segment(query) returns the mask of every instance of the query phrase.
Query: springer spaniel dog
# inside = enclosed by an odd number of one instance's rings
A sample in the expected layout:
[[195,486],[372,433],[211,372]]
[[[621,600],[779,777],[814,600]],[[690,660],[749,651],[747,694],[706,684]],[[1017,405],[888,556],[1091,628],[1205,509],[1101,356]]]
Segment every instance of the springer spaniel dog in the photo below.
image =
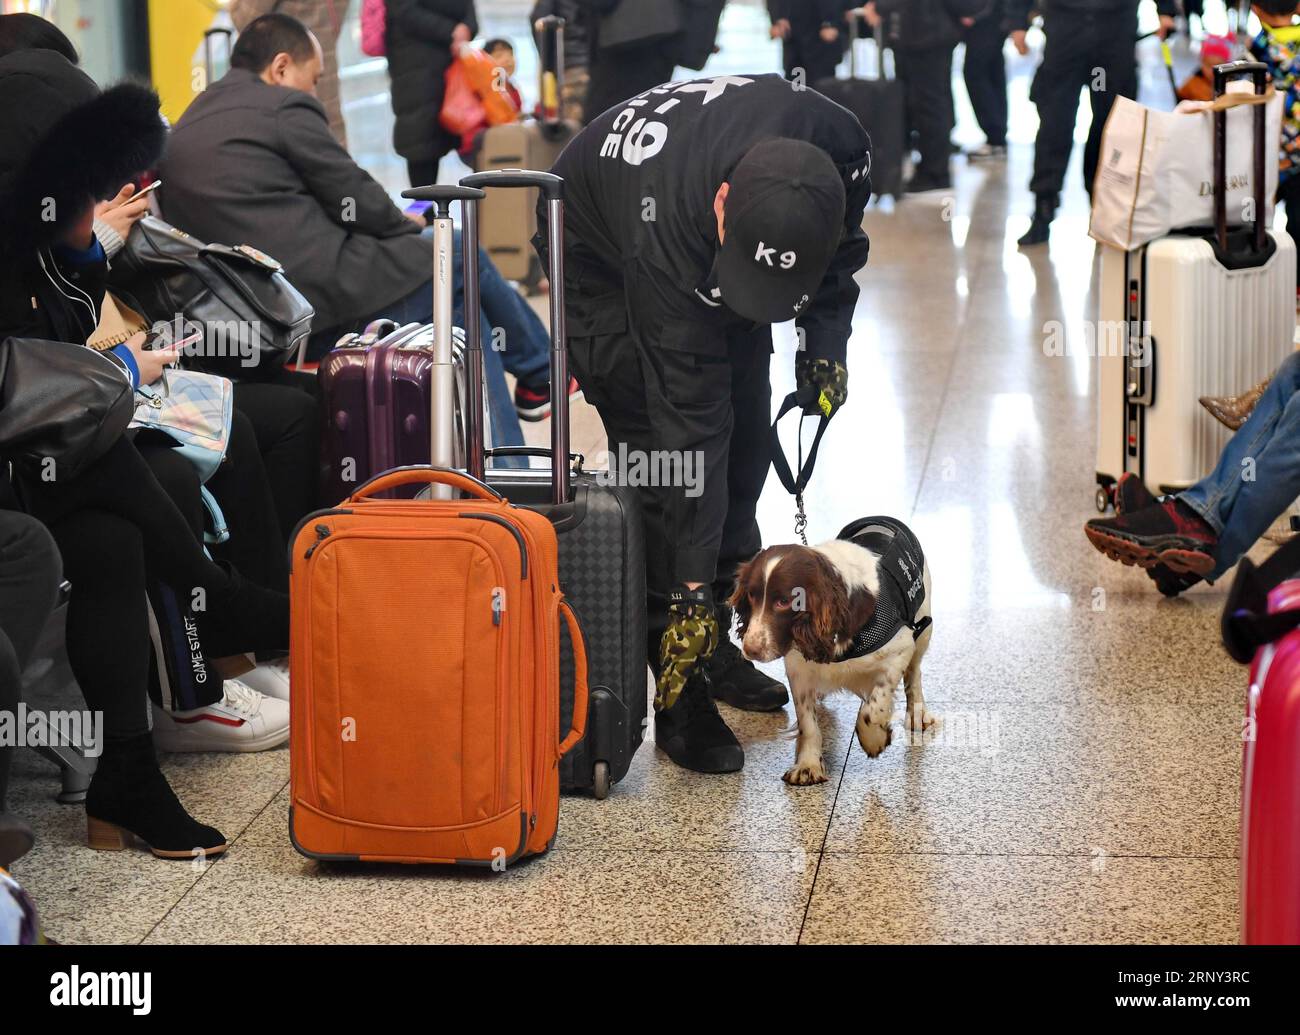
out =
[[918,732],[933,726],[933,717],[926,712],[922,693],[921,664],[932,634],[930,573],[917,539],[903,523],[886,517],[871,517],[850,524],[836,539],[814,546],[784,545],[767,548],[741,567],[730,603],[738,618],[743,654],[752,661],[767,662],[783,656],[795,707],[798,731],[795,762],[782,778],[791,785],[821,784],[827,780],[816,710],[817,699],[828,693],[846,689],[862,699],[856,722],[856,735],[867,756],[875,758],[890,742],[893,695],[901,679],[905,687],[908,729]]

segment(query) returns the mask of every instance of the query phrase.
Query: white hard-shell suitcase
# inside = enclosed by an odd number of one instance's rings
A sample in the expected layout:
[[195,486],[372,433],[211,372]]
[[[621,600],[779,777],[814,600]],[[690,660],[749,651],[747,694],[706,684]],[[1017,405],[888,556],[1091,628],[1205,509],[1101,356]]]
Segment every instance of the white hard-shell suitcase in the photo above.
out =
[[[1126,471],[1137,473],[1154,492],[1184,489],[1210,472],[1231,434],[1198,403],[1200,396],[1240,394],[1270,375],[1293,348],[1295,332],[1296,251],[1290,236],[1269,231],[1259,222],[1228,231],[1221,178],[1216,183],[1216,227],[1211,231],[1190,230],[1165,236],[1131,252],[1102,247],[1099,318],[1095,339],[1098,371],[1097,507],[1106,510],[1115,481]],[[1265,147],[1262,106],[1256,108],[1255,212],[1263,214],[1263,162],[1276,160],[1274,149]],[[1257,92],[1264,92],[1264,65],[1240,60],[1216,69],[1216,90],[1235,77],[1252,76]],[[1216,115],[1216,177],[1223,172],[1223,114]]]

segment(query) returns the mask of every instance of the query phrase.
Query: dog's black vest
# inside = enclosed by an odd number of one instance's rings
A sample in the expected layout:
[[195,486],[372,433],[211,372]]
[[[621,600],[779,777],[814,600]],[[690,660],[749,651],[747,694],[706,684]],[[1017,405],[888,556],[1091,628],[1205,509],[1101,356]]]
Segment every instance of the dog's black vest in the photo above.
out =
[[878,556],[879,594],[873,618],[855,634],[851,648],[836,660],[846,660],[865,657],[878,651],[904,627],[910,628],[915,640],[932,624],[929,615],[917,620],[917,613],[924,602],[924,556],[918,540],[906,525],[890,517],[874,516],[857,520],[842,530],[836,539],[850,541],[869,550]]

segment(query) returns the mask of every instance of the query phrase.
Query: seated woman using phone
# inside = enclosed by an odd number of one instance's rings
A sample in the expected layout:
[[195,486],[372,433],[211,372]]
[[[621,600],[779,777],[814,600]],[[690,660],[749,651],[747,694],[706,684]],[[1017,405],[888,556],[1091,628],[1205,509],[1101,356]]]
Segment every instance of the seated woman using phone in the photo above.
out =
[[[27,509],[50,528],[72,585],[67,632],[69,659],[90,708],[103,713],[105,743],[86,801],[89,831],[95,847],[119,847],[131,833],[144,839],[156,854],[184,858],[220,852],[227,846],[222,833],[193,819],[176,798],[157,765],[151,736],[148,690],[150,647],[145,591],[146,575],[162,580],[187,600],[200,589],[206,598],[212,650],[227,653],[283,649],[288,645],[288,595],[251,582],[235,568],[208,559],[183,501],[169,495],[157,475],[174,466],[175,450],[154,443],[134,442],[129,433],[118,439],[96,463],[75,477],[27,469],[18,471],[18,490]],[[98,324],[106,269],[103,248],[92,232],[95,201],[115,192],[134,170],[153,165],[165,137],[155,94],[127,83],[104,93],[57,49],[31,47],[0,54],[0,124],[7,145],[0,157],[0,222],[6,229],[0,244],[0,336],[86,343]],[[144,335],[135,335],[112,353],[124,376],[136,385],[152,382],[178,357],[174,349],[145,349]],[[231,704],[243,723],[259,724],[254,701],[244,694]],[[231,456],[241,470],[252,472],[257,459],[256,442],[241,462],[233,434]]]

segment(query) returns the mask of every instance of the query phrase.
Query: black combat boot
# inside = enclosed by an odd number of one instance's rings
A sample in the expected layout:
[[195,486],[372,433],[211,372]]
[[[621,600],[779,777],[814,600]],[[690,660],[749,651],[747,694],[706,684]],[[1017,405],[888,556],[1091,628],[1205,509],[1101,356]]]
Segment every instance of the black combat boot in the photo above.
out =
[[698,669],[690,675],[671,707],[655,709],[655,743],[679,766],[697,772],[713,774],[736,772],[743,768],[745,752],[719,713],[710,695],[707,676]]

